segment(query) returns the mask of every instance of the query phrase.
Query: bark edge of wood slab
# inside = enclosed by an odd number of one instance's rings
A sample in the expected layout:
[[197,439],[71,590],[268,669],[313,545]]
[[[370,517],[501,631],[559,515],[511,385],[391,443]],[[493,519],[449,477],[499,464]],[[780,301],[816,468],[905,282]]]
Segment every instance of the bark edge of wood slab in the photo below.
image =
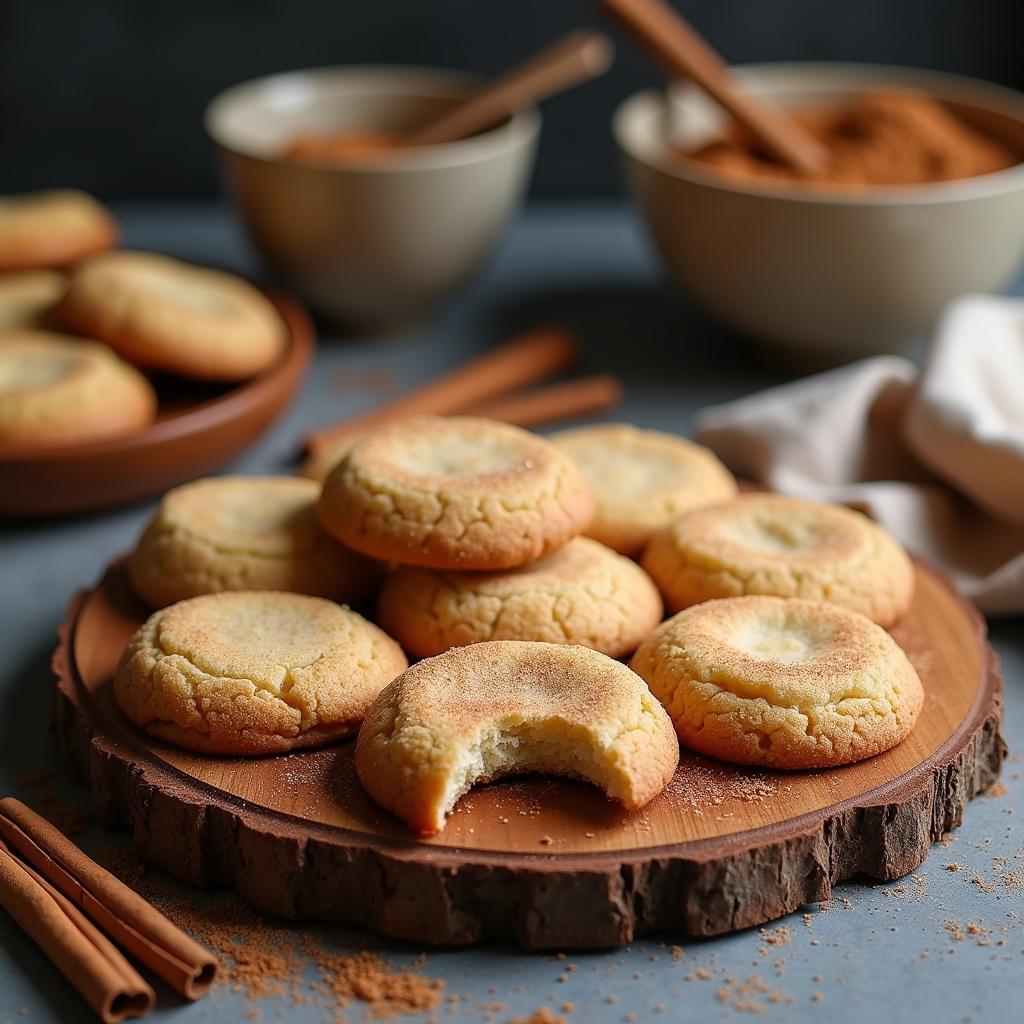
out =
[[[380,934],[430,945],[509,940],[534,950],[613,947],[654,931],[704,937],[758,925],[830,896],[832,885],[857,875],[888,882],[921,865],[934,841],[961,823],[967,802],[996,781],[1007,750],[1002,737],[1002,680],[981,616],[929,569],[918,565],[918,596],[908,618],[894,629],[932,690],[920,720],[937,745],[911,768],[811,813],[789,814],[804,790],[823,786],[835,793],[900,761],[891,753],[833,772],[763,775],[781,781],[774,797],[750,805],[749,816],[765,818],[765,807],[781,815],[778,820],[712,837],[658,843],[643,836],[667,828],[730,828],[710,819],[730,801],[702,815],[668,791],[638,815],[622,817],[582,785],[545,780],[498,784],[471,792],[456,831],[427,842],[417,840],[349,784],[350,745],[265,760],[206,759],[164,747],[118,720],[106,683],[88,679],[117,661],[116,645],[140,617],[117,562],[96,588],[73,598],[51,662],[57,679],[52,719],[62,760],[87,778],[100,821],[128,825],[141,859],[192,885],[232,885],[244,900],[265,912],[295,920],[330,920],[362,925]],[[318,786],[329,791],[331,805],[356,807],[359,828],[341,827],[258,804],[267,792],[237,783],[261,764],[288,800],[302,802]],[[580,829],[568,846],[621,837],[623,848],[559,851],[558,817]],[[955,648],[977,677],[954,679],[948,667]],[[953,728],[934,729],[956,703],[967,711]],[[522,850],[478,848],[490,842],[520,843]],[[736,774],[734,769],[686,757],[681,772],[694,762]],[[918,648],[922,637],[936,642],[932,648]],[[313,802],[314,814],[329,806]]]

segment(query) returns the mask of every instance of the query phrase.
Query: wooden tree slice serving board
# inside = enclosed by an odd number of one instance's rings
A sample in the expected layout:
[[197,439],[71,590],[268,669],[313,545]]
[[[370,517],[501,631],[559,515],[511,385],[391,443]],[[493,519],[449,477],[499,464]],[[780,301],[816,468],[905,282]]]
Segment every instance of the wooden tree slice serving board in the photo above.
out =
[[129,824],[140,856],[181,880],[199,885],[231,884],[255,907],[287,918],[357,922],[385,935],[430,943],[464,943],[509,938],[528,948],[611,947],[653,930],[705,936],[760,924],[830,895],[832,884],[859,874],[887,881],[917,868],[936,839],[961,823],[967,801],[996,780],[1005,754],[1001,725],[1001,680],[980,616],[931,571],[919,565],[914,607],[892,633],[914,662],[926,689],[925,707],[914,733],[896,749],[859,764],[822,772],[761,773],[685,754],[668,789],[640,813],[625,813],[585,784],[525,777],[476,788],[461,801],[443,834],[419,840],[367,798],[355,778],[352,744],[264,759],[212,758],[177,750],[138,732],[121,718],[112,700],[111,681],[121,650],[146,614],[130,593],[122,564],[115,564],[96,589],[74,599],[54,657],[57,685],[54,721],[63,752],[89,779],[101,819]]

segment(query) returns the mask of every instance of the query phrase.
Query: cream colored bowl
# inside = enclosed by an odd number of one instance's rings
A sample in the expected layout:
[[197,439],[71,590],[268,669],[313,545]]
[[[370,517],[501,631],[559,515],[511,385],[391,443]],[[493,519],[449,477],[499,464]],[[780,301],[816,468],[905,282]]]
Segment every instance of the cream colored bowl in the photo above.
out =
[[415,322],[477,269],[495,244],[527,187],[540,127],[540,115],[532,109],[517,113],[495,128],[465,140],[403,152],[400,156],[348,166],[302,164],[281,158],[284,148],[299,133],[408,130],[456,104],[476,86],[476,78],[455,72],[407,67],[353,67],[320,69],[276,75],[235,86],[218,96],[206,110],[206,128],[221,152],[229,192],[254,243],[269,267],[313,308],[332,319],[361,329],[384,330]]
[[[613,131],[625,158],[630,187],[668,270],[685,291],[720,320],[759,339],[827,361],[905,348],[932,326],[942,306],[960,294],[1000,289],[1011,278],[1024,256],[1024,165],[971,179],[926,185],[874,187],[860,191],[811,191],[784,184],[746,186],[674,157],[673,148],[691,149],[715,137],[724,122],[720,110],[694,86],[674,86],[669,101],[657,92],[642,92],[625,101],[615,113]],[[842,103],[859,95],[890,87],[915,88],[937,97],[965,119],[1015,144],[1024,153],[1024,94],[962,77],[895,67],[836,64],[772,64],[737,68],[748,90],[776,106],[798,108]]]

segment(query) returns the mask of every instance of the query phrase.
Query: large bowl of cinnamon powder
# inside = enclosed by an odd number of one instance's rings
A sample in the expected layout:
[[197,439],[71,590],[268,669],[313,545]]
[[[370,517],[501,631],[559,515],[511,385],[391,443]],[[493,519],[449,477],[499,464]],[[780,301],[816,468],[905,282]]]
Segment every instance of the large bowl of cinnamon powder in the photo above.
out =
[[1024,256],[1024,95],[988,83],[940,73],[871,65],[777,64],[737,68],[746,89],[798,118],[827,147],[831,162],[821,174],[805,175],[775,163],[703,93],[691,85],[674,86],[667,97],[651,90],[631,97],[616,111],[613,128],[625,162],[630,187],[668,271],[692,298],[726,323],[750,335],[824,362],[907,348],[932,325],[941,307],[962,293],[1002,289],[1014,276]]

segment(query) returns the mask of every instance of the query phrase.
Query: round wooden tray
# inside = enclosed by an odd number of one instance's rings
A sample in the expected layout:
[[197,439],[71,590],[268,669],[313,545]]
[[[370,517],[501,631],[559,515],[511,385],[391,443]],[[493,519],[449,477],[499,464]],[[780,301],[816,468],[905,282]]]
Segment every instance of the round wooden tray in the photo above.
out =
[[0,446],[0,517],[21,519],[71,514],[102,508],[156,494],[183,481],[201,476],[221,466],[261,434],[285,408],[300,386],[313,350],[314,333],[310,318],[296,302],[281,293],[266,292],[288,328],[289,345],[283,358],[267,371],[242,384],[225,387],[169,378],[155,379],[159,402],[158,418],[152,425],[127,436],[98,441],[33,450]]
[[934,840],[961,822],[967,800],[996,780],[1006,751],[1001,735],[1001,682],[980,616],[931,571],[918,566],[915,606],[892,633],[916,665],[926,688],[925,706],[914,733],[896,749],[862,763],[824,772],[765,773],[738,769],[684,753],[678,773],[665,792],[640,813],[626,814],[585,784],[526,777],[476,788],[461,801],[443,833],[429,840],[413,839],[401,823],[368,800],[354,776],[352,742],[323,750],[262,759],[203,757],[162,744],[127,725],[112,702],[110,681],[122,648],[144,617],[118,562],[95,589],[74,599],[53,660],[58,682],[54,721],[63,753],[89,779],[101,819],[129,824],[140,856],[178,878],[198,885],[227,884],[264,911],[292,918],[358,922],[386,935],[433,944],[509,938],[528,948],[612,946],[657,929],[703,936],[756,925],[828,897],[833,883],[860,874],[886,881],[917,868]]

